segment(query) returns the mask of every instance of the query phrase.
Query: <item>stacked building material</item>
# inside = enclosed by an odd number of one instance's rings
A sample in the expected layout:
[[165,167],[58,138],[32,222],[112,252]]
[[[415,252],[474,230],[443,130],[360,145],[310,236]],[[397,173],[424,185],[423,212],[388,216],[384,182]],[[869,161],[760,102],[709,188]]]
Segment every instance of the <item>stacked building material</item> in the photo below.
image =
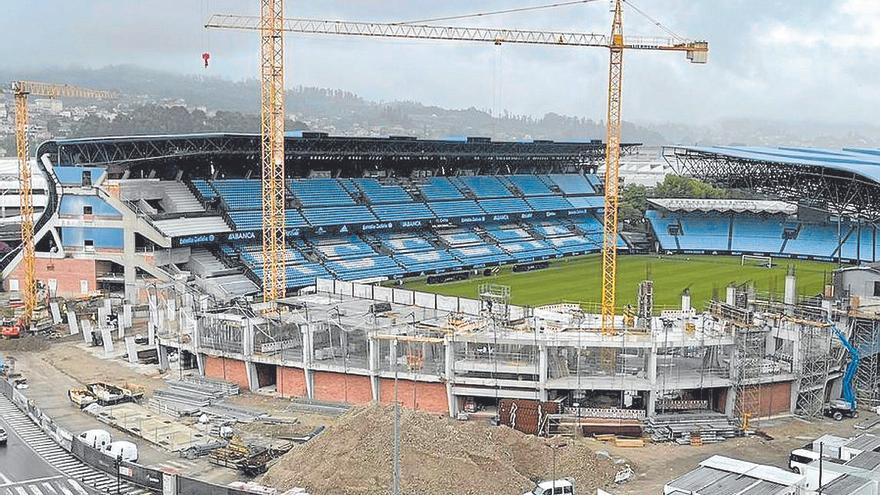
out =
[[527,434],[538,434],[546,423],[547,415],[559,413],[559,404],[556,402],[542,402],[533,400],[521,399],[502,399],[499,404],[499,411],[500,423]]
[[718,442],[741,435],[741,431],[732,421],[723,414],[710,411],[702,411],[700,412],[691,412],[656,415],[647,419],[645,425],[645,430],[654,442],[675,442],[682,445],[691,444],[692,437],[696,436],[700,438],[702,444]]
[[185,377],[179,380],[168,380],[168,388],[156,390],[149,402],[149,407],[157,412],[177,416],[196,415],[205,408],[219,402],[230,395],[235,395],[239,393],[239,389],[237,385],[216,380],[210,380],[198,377]]

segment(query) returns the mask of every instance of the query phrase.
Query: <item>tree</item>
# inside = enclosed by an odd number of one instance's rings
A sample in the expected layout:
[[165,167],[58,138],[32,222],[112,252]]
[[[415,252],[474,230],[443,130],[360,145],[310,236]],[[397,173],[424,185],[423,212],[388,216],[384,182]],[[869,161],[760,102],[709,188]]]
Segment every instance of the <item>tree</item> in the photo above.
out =
[[637,184],[630,184],[625,186],[622,191],[619,206],[619,216],[622,221],[627,223],[640,221],[644,216],[645,211],[647,207],[647,187]]
[[697,179],[676,175],[667,175],[662,183],[655,186],[653,193],[653,197],[664,198],[710,199],[724,199],[729,197],[728,191],[724,189],[718,188]]

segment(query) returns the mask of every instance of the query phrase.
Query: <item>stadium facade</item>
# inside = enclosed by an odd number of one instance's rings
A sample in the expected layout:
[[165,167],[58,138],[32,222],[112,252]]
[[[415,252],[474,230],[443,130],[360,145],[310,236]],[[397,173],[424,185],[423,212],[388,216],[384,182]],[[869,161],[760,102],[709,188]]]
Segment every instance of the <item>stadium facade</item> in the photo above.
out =
[[[756,294],[747,287],[733,287],[706,308],[693,308],[686,293],[680,308],[655,314],[650,281],[641,285],[638,307],[621,311],[615,336],[600,334],[598,318],[579,305],[513,306],[506,288],[485,284],[472,300],[417,292],[376,283],[416,275],[442,279],[469,276],[496,265],[511,264],[527,271],[547,260],[598,251],[602,241],[602,181],[595,173],[605,151],[601,142],[561,143],[546,141],[501,144],[483,138],[449,141],[331,137],[318,132],[288,137],[287,279],[290,297],[283,301],[281,314],[266,314],[246,297],[258,293],[261,273],[258,137],[239,133],[67,140],[45,142],[37,151],[37,165],[46,182],[46,207],[37,224],[38,278],[49,297],[74,297],[97,290],[119,296],[119,308],[143,308],[150,315],[149,336],[158,351],[161,367],[195,367],[206,376],[233,381],[250,390],[272,388],[282,395],[354,403],[393,400],[394,390],[409,407],[453,415],[508,398],[534,402],[582,419],[591,414],[633,416],[693,408],[740,418],[795,413],[814,415],[833,394],[846,358],[833,337],[832,325],[854,329],[844,287],[813,297],[798,297],[795,275],[788,277],[783,294]],[[816,203],[808,210],[772,202],[655,202],[648,216],[652,229],[651,243],[634,244],[621,237],[622,252],[653,246],[659,252],[755,254],[857,262],[876,260],[877,232],[860,217],[835,217],[837,235],[829,239],[824,228],[832,224],[814,208],[840,204],[828,186],[810,196]],[[16,290],[19,255],[13,250],[2,262],[5,289]],[[696,173],[696,157],[687,155],[688,173],[721,183],[737,176],[733,171]],[[865,400],[877,400],[867,385],[859,392]]]

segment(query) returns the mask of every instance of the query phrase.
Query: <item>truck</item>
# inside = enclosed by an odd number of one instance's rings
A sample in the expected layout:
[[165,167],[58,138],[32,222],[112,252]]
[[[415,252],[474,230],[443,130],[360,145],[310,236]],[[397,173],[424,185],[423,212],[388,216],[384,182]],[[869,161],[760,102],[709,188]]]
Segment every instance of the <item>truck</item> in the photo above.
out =
[[524,495],[574,495],[574,480],[570,478],[564,478],[562,479],[538,482],[532,490],[523,494]]

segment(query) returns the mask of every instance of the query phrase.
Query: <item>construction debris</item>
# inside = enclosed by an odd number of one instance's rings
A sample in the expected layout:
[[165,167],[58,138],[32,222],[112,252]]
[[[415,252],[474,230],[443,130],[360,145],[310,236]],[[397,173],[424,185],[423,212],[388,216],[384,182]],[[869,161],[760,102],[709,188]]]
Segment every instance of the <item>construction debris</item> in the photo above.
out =
[[[477,421],[460,422],[453,419],[404,409],[401,413],[401,487],[404,494],[437,495],[481,493],[522,493],[534,487],[532,479],[551,479],[554,450],[541,438],[524,434],[504,426],[496,427]],[[373,494],[387,492],[391,482],[393,410],[386,406],[373,405],[352,409],[316,438],[292,450],[272,466],[260,482],[282,490],[294,487],[304,487],[311,493]],[[611,486],[619,467],[610,461],[598,459],[583,441],[573,440],[556,451],[556,477],[574,477],[579,492],[592,493],[596,488]]]
[[68,396],[71,401],[82,409],[92,404],[96,403],[102,406],[107,406],[129,402],[136,402],[143,398],[144,394],[143,388],[135,385],[126,384],[123,386],[117,386],[112,384],[100,382],[87,384],[84,388],[73,388],[68,391]]

